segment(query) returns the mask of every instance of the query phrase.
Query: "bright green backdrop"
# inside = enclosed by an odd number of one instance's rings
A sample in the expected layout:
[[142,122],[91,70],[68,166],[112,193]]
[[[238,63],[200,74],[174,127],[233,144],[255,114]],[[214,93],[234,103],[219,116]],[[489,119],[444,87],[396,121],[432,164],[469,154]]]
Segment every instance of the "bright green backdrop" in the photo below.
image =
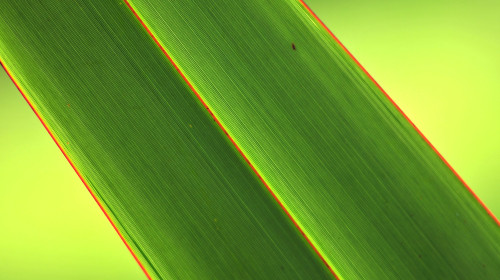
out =
[[0,73],[0,279],[68,279],[77,280],[100,279],[145,279],[144,275],[87,190],[30,108],[2,69]]
[[463,0],[413,1],[381,0],[377,1],[359,0],[346,1],[330,0],[305,0],[308,4],[378,82],[433,144],[496,216],[500,216],[500,39],[500,0]]
[[[406,1],[384,0],[374,2],[365,0],[344,1],[308,0],[309,5],[393,98],[494,213],[500,216],[500,125],[500,84],[497,79],[500,74],[500,21],[496,18],[500,11],[500,3],[496,1]],[[0,279],[146,279],[85,188],[3,71],[0,76],[0,261]]]

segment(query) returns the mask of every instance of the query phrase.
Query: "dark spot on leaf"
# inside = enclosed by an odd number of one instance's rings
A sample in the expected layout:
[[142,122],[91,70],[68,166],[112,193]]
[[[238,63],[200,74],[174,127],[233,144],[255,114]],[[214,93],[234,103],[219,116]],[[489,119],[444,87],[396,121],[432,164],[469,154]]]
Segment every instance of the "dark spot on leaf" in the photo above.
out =
[[295,50],[296,50],[295,44],[293,42],[292,44],[292,49]]

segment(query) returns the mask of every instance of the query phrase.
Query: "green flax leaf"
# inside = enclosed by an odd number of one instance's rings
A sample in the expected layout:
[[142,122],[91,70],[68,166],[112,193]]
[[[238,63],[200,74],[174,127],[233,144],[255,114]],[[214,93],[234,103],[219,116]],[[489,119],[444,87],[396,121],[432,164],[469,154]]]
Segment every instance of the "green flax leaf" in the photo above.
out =
[[39,3],[16,1],[1,10],[1,56],[7,69],[13,73],[16,80],[94,193],[105,206],[153,279],[204,279],[331,278],[331,274],[314,253],[254,173],[236,151],[167,59],[139,24],[126,5],[118,1],[83,1],[68,3],[57,1]]
[[215,1],[164,1],[156,0],[102,1],[28,1],[10,1],[0,8],[0,56],[4,65],[111,218],[150,276],[156,279],[317,279],[338,277],[344,279],[493,279],[500,274],[500,231],[498,225],[451,170],[362,69],[301,2],[293,0]]

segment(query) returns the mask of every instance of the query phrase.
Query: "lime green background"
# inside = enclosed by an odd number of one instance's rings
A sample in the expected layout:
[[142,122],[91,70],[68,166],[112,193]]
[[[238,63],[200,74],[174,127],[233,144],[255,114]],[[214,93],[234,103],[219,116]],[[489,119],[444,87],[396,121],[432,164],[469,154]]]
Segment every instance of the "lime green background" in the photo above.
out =
[[[308,4],[357,58],[407,114],[493,212],[500,216],[500,125],[500,84],[498,80],[500,73],[500,23],[496,17],[500,12],[500,3],[496,1],[397,1],[393,0],[371,1],[364,0],[344,1],[308,0]],[[143,274],[96,204],[6,74],[1,72],[0,80],[0,278],[15,279],[145,279]]]
[[73,279],[77,280],[98,279],[146,279],[143,273],[87,190],[35,115],[4,71],[0,69],[0,279]]
[[306,0],[309,5],[394,100],[480,198],[496,216],[500,215],[500,39],[500,1],[490,0],[474,1],[470,0],[406,1],[387,0],[373,1],[362,0],[346,1]]

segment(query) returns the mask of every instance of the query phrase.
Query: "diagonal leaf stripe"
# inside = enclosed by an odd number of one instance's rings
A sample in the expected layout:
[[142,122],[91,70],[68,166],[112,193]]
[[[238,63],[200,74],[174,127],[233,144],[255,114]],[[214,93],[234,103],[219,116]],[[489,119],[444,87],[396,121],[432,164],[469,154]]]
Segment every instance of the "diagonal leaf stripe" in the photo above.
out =
[[182,77],[186,82],[190,88],[194,93],[216,122],[230,141],[248,164],[252,170],[262,182],[270,192],[273,197],[291,220],[306,240],[312,247],[315,252],[325,264],[334,276],[338,279],[338,277],[324,258],[307,236],[302,229],[291,215],[288,210],[284,207],[282,203],[265,181],[263,180],[261,176],[242,151],[232,138],[227,132],[224,127],[212,112],[198,93],[189,81],[168,54],[163,47],[142,20],[137,13],[133,8],[128,1],[125,0],[125,2],[139,21],[147,31],[154,41],[159,47]]
[[148,0],[67,2],[51,0],[36,2],[21,0],[7,2],[0,11],[0,59],[23,95],[150,279],[398,279],[493,279],[500,274],[500,228],[497,220],[472,192],[366,71],[301,0],[209,1],[170,1]]
[[309,7],[303,0],[299,0],[302,4],[320,24],[332,37],[340,46],[354,61],[363,71],[368,77],[380,90],[389,100],[403,116],[413,127],[441,159],[461,182],[464,186],[474,197],[497,224],[500,225],[500,222],[481,200],[453,168],[418,128],[408,117],[402,110],[394,101],[377,82],[366,70],[359,62],[349,51],[338,39],[331,31],[317,16]]
[[[236,143],[291,213],[335,271],[346,278],[441,278],[460,275],[496,275],[498,266],[498,220],[487,216],[482,206],[462,181],[376,83],[314,15],[302,1],[258,1],[246,2],[222,1],[201,7],[195,4],[157,1],[128,0],[158,41],[188,78]],[[489,255],[490,264],[476,262],[481,255]],[[472,220],[478,226],[473,229],[469,227]]]
[[23,97],[35,114],[54,142],[70,165],[76,173],[79,178],[85,186],[105,216],[111,224],[113,228],[117,233],[124,244],[130,252],[137,263],[145,274],[148,279],[151,279],[151,277],[137,256],[134,252],[129,244],[125,239],[113,220],[105,209],[103,205],[97,197],[92,189],[85,180],[65,151],[45,122],[33,105],[30,100],[26,95],[17,82],[13,77],[8,69],[4,66],[2,61],[0,59],[0,64]]
[[0,11],[2,20],[0,50],[2,60],[27,98],[102,205],[152,278],[159,279],[177,278],[182,279],[205,278],[214,279],[271,278],[282,279],[307,278],[330,279],[332,275],[279,207],[254,173],[248,167],[173,67],[144,31],[128,8],[121,2],[98,2],[78,1],[69,5],[57,1],[42,3],[15,1]]

